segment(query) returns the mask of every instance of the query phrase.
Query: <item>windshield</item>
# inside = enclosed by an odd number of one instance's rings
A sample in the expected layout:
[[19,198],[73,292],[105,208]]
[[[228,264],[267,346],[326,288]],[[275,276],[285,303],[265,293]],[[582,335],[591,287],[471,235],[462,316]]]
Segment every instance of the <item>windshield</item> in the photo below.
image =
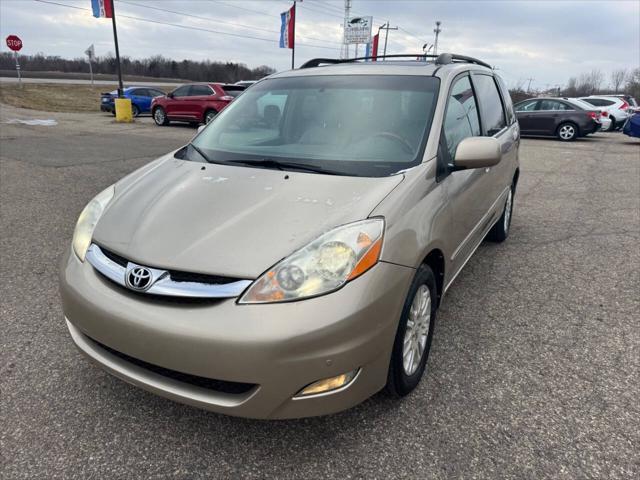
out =
[[[248,89],[226,109],[193,141],[193,145],[205,154],[210,162],[263,161],[264,168],[277,168],[276,162],[302,165],[345,175],[362,176],[385,176],[417,164],[421,161],[425,142],[432,120],[439,83],[438,78],[416,76],[354,75],[350,76],[330,76],[296,77],[265,80]],[[193,160],[201,161],[202,155],[193,152]]]

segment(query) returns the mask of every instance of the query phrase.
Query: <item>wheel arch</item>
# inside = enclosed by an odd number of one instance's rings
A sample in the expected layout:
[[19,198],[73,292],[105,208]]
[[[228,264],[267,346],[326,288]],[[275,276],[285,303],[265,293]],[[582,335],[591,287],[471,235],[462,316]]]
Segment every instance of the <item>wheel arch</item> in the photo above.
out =
[[446,266],[444,253],[438,248],[433,248],[424,258],[421,264],[429,266],[433,272],[436,280],[437,292],[437,305],[439,305],[444,292],[443,291],[444,287],[445,271]]

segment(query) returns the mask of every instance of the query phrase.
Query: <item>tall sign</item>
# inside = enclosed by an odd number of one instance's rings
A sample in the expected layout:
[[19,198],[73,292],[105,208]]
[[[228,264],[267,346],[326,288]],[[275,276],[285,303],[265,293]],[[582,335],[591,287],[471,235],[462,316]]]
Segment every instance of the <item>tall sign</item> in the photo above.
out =
[[20,64],[19,66],[18,56],[17,52],[22,49],[23,43],[21,39],[16,35],[9,35],[6,39],[6,43],[9,49],[10,49],[14,52],[14,56],[16,65],[16,69],[19,83],[21,83]]
[[371,42],[372,38],[372,33],[373,17],[369,16],[364,17],[351,17],[345,25],[345,33],[344,38],[345,44],[367,44]]

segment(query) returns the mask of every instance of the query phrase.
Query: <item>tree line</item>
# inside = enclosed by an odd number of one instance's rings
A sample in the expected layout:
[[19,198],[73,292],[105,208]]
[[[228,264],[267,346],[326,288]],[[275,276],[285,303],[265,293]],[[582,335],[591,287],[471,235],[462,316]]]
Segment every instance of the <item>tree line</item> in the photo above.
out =
[[640,68],[636,68],[631,70],[625,69],[618,69],[611,71],[607,77],[603,71],[599,69],[594,69],[589,72],[585,72],[578,76],[570,77],[565,85],[540,91],[529,90],[524,88],[525,80],[521,81],[511,88],[510,92],[514,102],[542,94],[553,96],[572,97],[580,97],[601,94],[626,94],[640,100]]
[[[132,59],[128,57],[121,57],[121,65],[123,76],[131,75],[194,81],[233,83],[240,80],[255,80],[276,72],[273,68],[264,65],[256,68],[249,68],[245,64],[228,62],[220,62],[207,60],[201,61],[186,60],[178,61],[166,58],[160,55],[156,55],[142,59]],[[89,69],[87,58],[66,59],[59,56],[50,56],[39,53],[35,55],[19,55],[18,59],[22,70],[31,71],[50,71],[76,73],[88,73]],[[94,74],[116,74],[116,61],[113,55],[108,55],[100,57],[96,57],[92,63]],[[15,60],[12,53],[2,52],[0,56],[0,69],[8,70],[15,69]]]

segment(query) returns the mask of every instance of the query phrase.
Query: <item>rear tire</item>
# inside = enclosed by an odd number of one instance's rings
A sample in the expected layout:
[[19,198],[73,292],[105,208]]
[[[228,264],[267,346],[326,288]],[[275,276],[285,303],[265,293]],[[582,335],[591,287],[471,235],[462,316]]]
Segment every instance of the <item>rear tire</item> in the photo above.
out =
[[492,228],[487,235],[487,239],[493,242],[500,243],[506,240],[509,234],[513,210],[513,201],[515,193],[514,185],[512,185],[509,190],[508,196],[505,202],[505,206],[502,214],[500,218]]
[[156,107],[153,111],[153,118],[155,122],[158,126],[165,126],[169,124],[169,121],[166,115],[166,114],[165,110],[161,107]]
[[203,122],[205,125],[209,123],[214,119],[218,112],[212,109],[208,110],[207,110],[204,115],[204,122]]
[[560,124],[556,132],[557,137],[562,141],[571,141],[575,140],[578,136],[578,128],[575,124],[568,122]]
[[422,264],[417,271],[406,298],[399,322],[389,367],[386,389],[392,396],[399,397],[405,396],[415,389],[419,383],[425,371],[433,336],[437,306],[437,289],[435,277],[430,267]]
[[606,131],[608,132],[612,132],[615,131],[616,127],[616,122],[617,124],[615,117],[614,117],[610,115],[609,118],[611,121],[611,123],[609,127]]

